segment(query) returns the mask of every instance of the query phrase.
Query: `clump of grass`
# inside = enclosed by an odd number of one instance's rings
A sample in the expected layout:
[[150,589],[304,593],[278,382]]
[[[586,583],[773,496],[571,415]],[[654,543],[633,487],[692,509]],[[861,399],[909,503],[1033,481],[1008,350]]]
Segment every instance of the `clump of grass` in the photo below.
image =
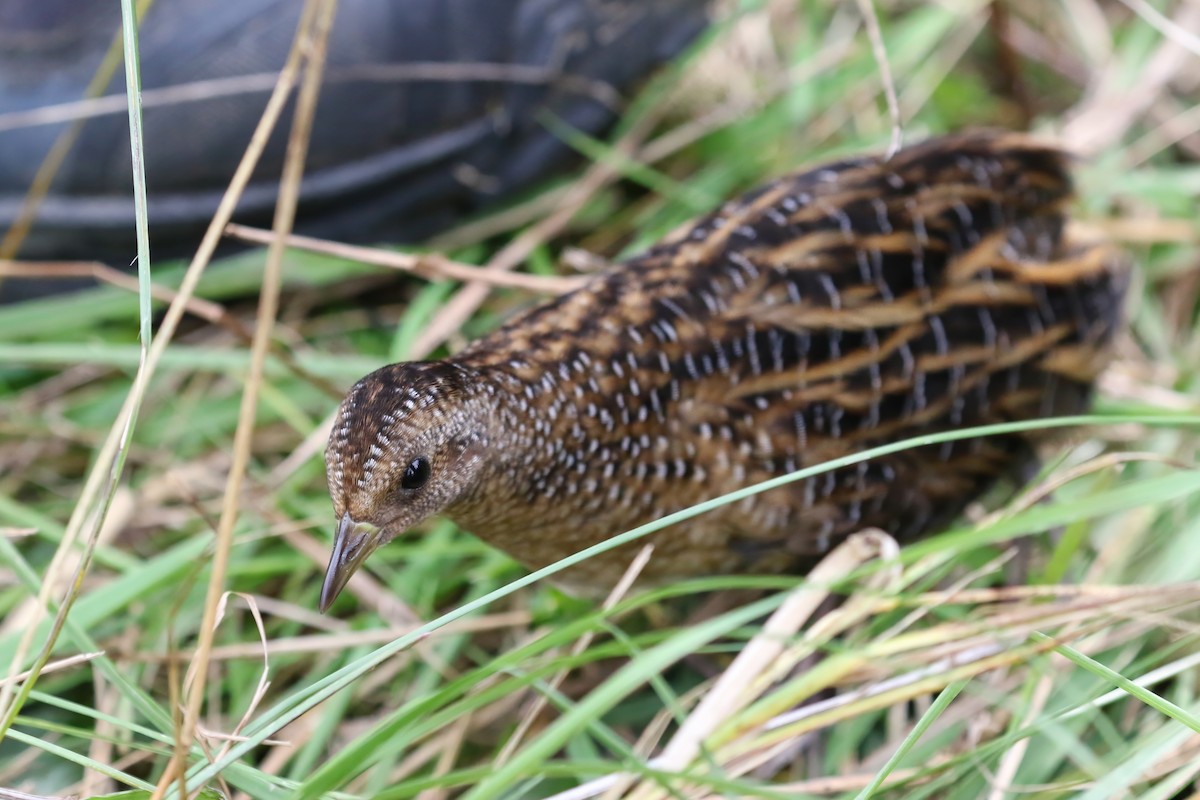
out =
[[[941,535],[901,550],[870,532],[839,549],[808,579],[709,578],[651,592],[618,592],[602,607],[567,598],[445,521],[387,546],[329,618],[314,613],[331,517],[319,454],[339,389],[381,363],[450,349],[561,284],[534,276],[559,274],[585,250],[607,260],[644,246],[692,215],[770,176],[834,153],[884,148],[892,130],[857,4],[822,2],[727,3],[708,37],[634,98],[610,139],[597,142],[545,120],[589,158],[589,166],[431,243],[438,255],[404,261],[423,278],[401,280],[338,255],[288,251],[278,321],[261,377],[245,482],[232,498],[227,487],[258,311],[245,295],[257,292],[266,255],[259,251],[210,265],[147,387],[118,488],[95,530],[94,561],[34,687],[0,746],[0,783],[33,792],[90,796],[123,788],[151,791],[177,750],[188,772],[169,786],[243,797],[501,798],[917,797],[1186,796],[1200,778],[1200,726],[1196,695],[1200,472],[1196,470],[1200,288],[1200,142],[1194,126],[1197,12],[1186,4],[1157,15],[1138,3],[876,4],[907,137],[972,125],[1033,126],[1081,145],[1079,216],[1125,243],[1141,268],[1128,338],[1104,382],[1092,425],[1062,444],[1033,486]],[[38,615],[37,594],[62,599],[70,569],[51,562],[141,361],[139,299],[123,287],[109,286],[1,310],[0,442],[0,665],[21,674],[47,640],[55,606]],[[206,597],[223,506],[236,500],[225,586],[239,595]],[[194,743],[181,751],[181,693],[200,668],[208,681]],[[445,278],[445,260],[530,274],[523,287]],[[181,265],[154,269],[155,297],[190,293]],[[206,660],[194,659],[207,614],[217,623]],[[814,613],[832,595],[849,598],[828,614]]]

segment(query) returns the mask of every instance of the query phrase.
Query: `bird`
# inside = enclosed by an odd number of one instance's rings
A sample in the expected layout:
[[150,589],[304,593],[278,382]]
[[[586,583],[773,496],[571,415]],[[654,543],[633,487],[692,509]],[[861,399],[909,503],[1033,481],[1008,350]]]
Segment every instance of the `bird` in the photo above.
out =
[[[324,612],[373,551],[433,515],[442,515],[531,568],[540,568],[621,532],[728,492],[882,444],[971,426],[1076,414],[1088,409],[1097,376],[1112,359],[1131,267],[1121,251],[1102,238],[1081,236],[1067,218],[1073,197],[1072,156],[1054,143],[1017,131],[975,130],[934,137],[887,154],[847,157],[768,182],[674,232],[652,248],[596,274],[579,287],[530,308],[448,358],[386,365],[353,385],[335,416],[325,460],[337,531],[319,602]],[[639,583],[660,586],[692,576],[801,573],[857,529],[880,528],[903,542],[939,531],[999,479],[1028,480],[1049,432],[1029,431],[914,447],[763,491],[657,531]],[[617,582],[643,541],[591,557],[555,576],[568,593],[597,596]]]

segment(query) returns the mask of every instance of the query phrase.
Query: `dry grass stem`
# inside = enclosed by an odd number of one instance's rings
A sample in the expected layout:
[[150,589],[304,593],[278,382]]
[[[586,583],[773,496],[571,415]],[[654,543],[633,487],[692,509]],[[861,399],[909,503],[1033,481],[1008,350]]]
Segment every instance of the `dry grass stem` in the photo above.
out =
[[[499,287],[515,288],[543,294],[560,294],[580,286],[587,278],[543,276],[511,272],[499,272],[464,263],[455,262],[436,253],[410,254],[339,243],[290,233],[283,241],[289,247],[413,273],[430,280],[448,279]],[[230,223],[226,228],[227,236],[259,244],[270,244],[275,238],[273,232]]]
[[[328,70],[324,84],[330,86],[345,83],[383,83],[472,81],[535,85],[554,84],[575,92],[591,96],[613,109],[621,108],[622,98],[610,84],[534,65],[474,62],[448,62],[432,61],[397,64],[358,64]],[[272,91],[278,79],[277,71],[193,81],[142,90],[142,108],[169,106]],[[0,114],[0,131],[82,121],[126,112],[126,98],[123,93]],[[98,89],[103,89],[112,77],[101,72]],[[116,51],[119,56],[119,32]]]
[[[240,487],[248,464],[263,370],[276,315],[282,275],[283,240],[278,239],[269,250],[260,295],[259,313],[251,351],[251,365],[246,379],[233,445],[233,457],[228,477],[195,657],[190,666],[194,679],[186,694],[184,715],[171,760],[158,781],[152,800],[161,800],[168,787],[183,776],[187,756],[197,727],[209,669],[210,656],[232,543],[233,528],[237,518]],[[298,97],[281,184],[274,225],[276,232],[286,236],[294,222],[299,190],[320,84],[328,38],[337,4],[336,0],[309,0],[293,50],[305,54],[306,69]]]
[[[26,261],[0,261],[0,277],[45,278],[57,279],[86,277],[136,293],[138,289],[138,280],[127,273],[97,262],[48,262]],[[186,311],[212,324],[223,324],[229,315],[220,304],[197,297],[189,297],[182,301]],[[181,297],[176,291],[158,284],[151,284],[150,290],[153,297],[169,304]]]
[[872,0],[856,0],[861,13],[884,92],[892,128],[891,135],[886,157],[890,159],[903,145],[903,133],[901,113],[894,82],[878,18]]
[[[41,674],[50,674],[57,671],[70,668],[87,662],[106,654],[102,652],[84,653],[49,662],[40,669]],[[23,682],[33,674],[31,669],[3,679],[3,683],[17,684]]]

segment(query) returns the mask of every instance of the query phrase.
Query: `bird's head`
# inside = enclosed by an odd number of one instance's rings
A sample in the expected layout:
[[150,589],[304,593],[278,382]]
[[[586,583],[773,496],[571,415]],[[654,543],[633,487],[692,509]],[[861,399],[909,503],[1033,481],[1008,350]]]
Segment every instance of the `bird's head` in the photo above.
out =
[[349,392],[338,411],[325,456],[328,482],[337,522],[334,544],[321,593],[320,609],[326,611],[351,577],[373,551],[412,526],[452,505],[475,483],[487,443],[488,405],[476,374],[447,361],[393,364],[364,377]]

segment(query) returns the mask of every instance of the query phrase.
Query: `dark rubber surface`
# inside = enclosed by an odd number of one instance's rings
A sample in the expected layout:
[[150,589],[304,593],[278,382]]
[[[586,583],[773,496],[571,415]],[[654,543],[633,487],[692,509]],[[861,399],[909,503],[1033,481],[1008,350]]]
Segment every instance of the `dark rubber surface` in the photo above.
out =
[[[547,109],[578,128],[597,135],[616,118],[613,109],[595,95],[593,80],[622,93],[684,47],[705,25],[706,0],[341,0],[332,37],[326,79],[317,113],[298,224],[300,232],[353,241],[417,241],[566,164],[573,153],[538,122],[538,114]],[[143,23],[141,37],[152,250],[158,257],[187,255],[194,248],[242,154],[290,45],[303,3],[296,0],[156,0]],[[78,101],[119,26],[118,3],[90,0],[0,0],[0,231],[10,226],[39,164],[66,123],[14,126],[13,113]],[[19,256],[42,259],[99,259],[125,266],[136,254],[126,113],[119,99],[110,113],[90,119],[54,183]],[[277,131],[234,219],[249,224],[269,224],[287,131]],[[158,102],[158,89],[248,75],[249,89],[188,102]],[[453,79],[414,78],[407,64],[463,70]],[[124,96],[123,69],[104,94]],[[481,80],[481,70],[501,79]]]

